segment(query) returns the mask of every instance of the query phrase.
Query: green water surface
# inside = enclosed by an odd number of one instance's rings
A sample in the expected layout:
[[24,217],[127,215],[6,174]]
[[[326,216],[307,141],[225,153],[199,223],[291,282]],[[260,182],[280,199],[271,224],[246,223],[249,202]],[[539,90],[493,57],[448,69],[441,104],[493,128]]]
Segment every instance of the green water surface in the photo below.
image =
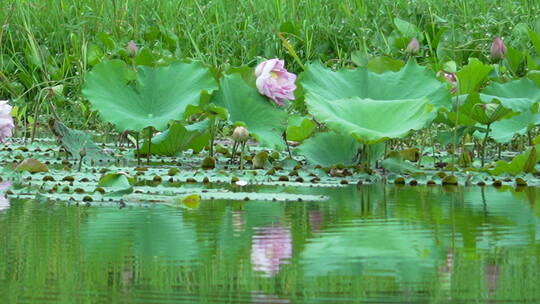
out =
[[536,199],[540,194],[536,188],[515,189],[438,187],[403,187],[372,185],[337,189],[319,188],[257,188],[266,192],[290,192],[327,195],[331,200],[324,202],[273,202],[203,201],[197,210],[189,210],[159,205],[144,207],[82,206],[21,201],[0,202],[0,303],[359,303],[370,302],[393,303],[477,303],[540,302],[540,208]]

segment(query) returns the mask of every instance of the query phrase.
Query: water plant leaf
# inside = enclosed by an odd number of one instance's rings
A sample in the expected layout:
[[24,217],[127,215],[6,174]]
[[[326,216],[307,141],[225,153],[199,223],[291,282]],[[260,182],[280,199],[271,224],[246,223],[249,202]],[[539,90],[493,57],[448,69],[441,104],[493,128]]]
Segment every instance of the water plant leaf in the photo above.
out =
[[108,187],[125,188],[130,187],[135,183],[135,179],[131,177],[124,173],[108,173],[101,177],[98,183],[98,186],[103,187]]
[[209,72],[200,63],[182,63],[178,62],[166,67],[154,67],[138,66],[136,74],[121,60],[109,60],[96,65],[92,71],[88,73],[82,93],[100,114],[103,119],[116,125],[117,129],[122,131],[126,130],[141,131],[145,128],[152,127],[160,131],[165,130],[168,126],[169,121],[182,119],[185,110],[188,105],[194,105],[198,103],[202,92],[216,89],[215,81]]
[[212,102],[219,106],[226,108],[229,113],[229,120],[234,123],[241,122],[247,127],[251,135],[259,141],[261,145],[282,150],[285,146],[282,134],[285,129],[284,123],[287,115],[285,112],[273,105],[254,88],[248,85],[239,74],[230,74],[223,77],[220,85],[220,89],[213,95]]
[[287,136],[287,140],[301,142],[312,135],[315,130],[317,126],[309,117],[304,117],[294,116],[289,118],[286,134]]
[[[427,99],[429,103],[435,107],[443,107],[450,108],[450,95],[445,84],[436,79],[434,73],[410,60],[402,69],[396,72],[387,72],[380,74],[374,73],[363,67],[333,71],[324,67],[319,63],[309,64],[306,72],[302,73],[302,85],[305,91],[313,96],[318,95],[329,101],[344,99],[355,97],[380,101],[393,100]],[[306,93],[306,101],[309,105],[309,97]]]
[[[181,122],[174,122],[168,130],[152,138],[151,153],[155,155],[176,156],[179,152],[191,149],[196,152],[200,152],[210,141],[210,134],[208,131],[208,120],[206,120],[195,124],[186,126]],[[140,154],[147,154],[149,149],[148,143],[146,140],[140,150]]]
[[373,144],[381,142],[391,138],[400,138],[405,136],[412,130],[418,130],[423,128],[435,118],[436,114],[427,98],[419,99],[383,100],[364,99],[356,97],[347,99],[329,101],[321,96],[310,93],[306,99],[308,108],[318,121],[326,123],[330,129],[351,135],[362,144]]
[[330,166],[338,164],[349,165],[354,164],[356,157],[361,146],[356,140],[349,136],[333,132],[328,132],[324,133],[316,133],[313,137],[306,140],[295,151],[299,154],[305,157],[308,163],[326,166]]
[[20,172],[25,171],[31,173],[49,172],[48,166],[33,158],[28,158],[30,159],[26,159],[19,164],[15,169],[15,171]]
[[514,157],[511,162],[501,161],[496,161],[494,169],[489,169],[486,171],[493,175],[500,175],[504,173],[510,174],[515,176],[522,173],[535,173],[535,166],[540,158],[538,154],[538,150],[536,146],[534,146],[525,152]]
[[418,168],[407,161],[396,157],[391,157],[386,159],[381,162],[381,166],[387,170],[391,172],[398,173],[407,173],[412,174],[417,173],[422,171],[418,169]]
[[524,135],[535,125],[540,123],[540,113],[533,113],[530,111],[525,111],[517,115],[509,118],[494,122],[491,127],[491,132],[490,136],[496,141],[500,143],[506,143],[510,142],[515,135]]
[[493,69],[493,66],[482,63],[481,61],[475,58],[469,58],[469,63],[456,73],[459,81],[458,92],[460,94],[467,94],[479,91],[481,87],[486,81],[489,74]]
[[527,78],[523,78],[518,80],[514,80],[504,83],[492,83],[484,89],[480,95],[481,100],[485,102],[490,102],[494,99],[498,100],[507,108],[509,108],[516,112],[521,112],[530,111],[532,106],[537,102],[540,101],[540,87],[532,80]]
[[85,159],[98,160],[110,160],[113,158],[111,156],[103,152],[103,151],[98,145],[94,143],[92,139],[92,135],[86,132],[78,130],[74,130],[69,128],[62,123],[58,121],[56,121],[54,126],[56,131],[63,146],[70,154],[78,159],[84,150],[85,155]]

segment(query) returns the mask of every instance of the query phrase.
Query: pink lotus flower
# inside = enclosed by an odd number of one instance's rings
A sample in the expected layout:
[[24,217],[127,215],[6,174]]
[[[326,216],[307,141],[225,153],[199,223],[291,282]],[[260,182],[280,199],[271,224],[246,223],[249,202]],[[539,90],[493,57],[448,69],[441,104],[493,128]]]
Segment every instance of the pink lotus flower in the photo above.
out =
[[283,100],[285,99],[292,100],[296,99],[293,92],[296,88],[295,82],[296,78],[296,75],[288,72],[284,67],[284,60],[280,60],[276,58],[274,59],[266,60],[258,65],[255,70],[256,80],[256,85],[260,93],[270,98],[280,106],[284,105]]
[[15,126],[11,114],[12,107],[9,105],[7,100],[0,100],[0,142],[5,142],[6,139],[12,136],[12,131]]
[[504,43],[500,37],[496,37],[493,42],[491,46],[490,53],[491,58],[495,60],[501,59],[505,57],[507,52],[507,49]]
[[290,230],[282,227],[264,227],[262,228],[256,228],[256,232],[253,236],[251,258],[251,262],[254,270],[262,272],[269,277],[273,276],[278,273],[281,265],[287,263],[292,256],[292,243]]

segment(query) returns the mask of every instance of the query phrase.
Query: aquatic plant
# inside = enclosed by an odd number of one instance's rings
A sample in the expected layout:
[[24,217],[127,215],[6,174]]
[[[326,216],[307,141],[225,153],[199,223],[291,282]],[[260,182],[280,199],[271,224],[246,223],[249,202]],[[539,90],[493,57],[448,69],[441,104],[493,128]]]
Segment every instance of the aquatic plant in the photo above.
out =
[[272,99],[277,105],[282,106],[284,105],[284,100],[295,100],[294,92],[296,88],[295,82],[296,80],[296,75],[287,71],[284,67],[285,63],[284,60],[276,59],[271,59],[261,62],[255,69],[256,81],[256,85],[260,93]]

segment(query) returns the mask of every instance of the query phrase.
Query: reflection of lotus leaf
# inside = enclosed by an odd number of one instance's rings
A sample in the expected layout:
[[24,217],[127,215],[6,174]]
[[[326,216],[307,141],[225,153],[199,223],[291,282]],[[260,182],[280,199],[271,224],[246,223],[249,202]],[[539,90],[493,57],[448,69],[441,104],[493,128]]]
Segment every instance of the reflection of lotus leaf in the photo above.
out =
[[120,257],[128,255],[136,255],[151,258],[160,257],[176,261],[187,261],[197,259],[199,249],[196,239],[196,234],[193,227],[183,222],[182,214],[171,209],[155,207],[154,209],[119,210],[115,208],[94,208],[89,218],[81,233],[81,241],[88,256],[98,256],[103,255]]
[[[481,230],[477,231],[479,235],[476,239],[476,248],[491,249],[498,247],[505,246],[525,245],[534,242],[540,241],[540,219],[534,215],[533,211],[526,200],[518,200],[515,193],[511,191],[502,191],[491,188],[470,188],[464,195],[465,204],[474,210],[481,212],[490,217],[489,221],[483,225]],[[485,205],[482,197],[482,191],[484,191]],[[493,227],[488,226],[493,225]]]
[[409,282],[421,280],[424,274],[435,269],[436,261],[435,256],[438,252],[435,242],[429,234],[415,226],[394,222],[375,223],[367,221],[358,221],[353,225],[326,232],[319,237],[310,240],[301,255],[301,260],[307,275],[314,276],[339,275],[356,275],[360,274],[396,277]]

